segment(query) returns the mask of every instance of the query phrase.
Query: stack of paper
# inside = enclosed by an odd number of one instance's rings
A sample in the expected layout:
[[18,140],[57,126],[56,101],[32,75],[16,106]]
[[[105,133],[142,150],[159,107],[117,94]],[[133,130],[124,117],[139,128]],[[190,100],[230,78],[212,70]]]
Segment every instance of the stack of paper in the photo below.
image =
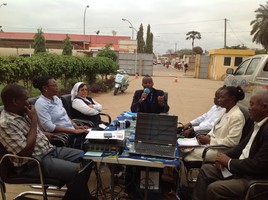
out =
[[188,147],[201,146],[197,140],[195,136],[194,138],[178,138],[178,139],[177,141],[180,147]]

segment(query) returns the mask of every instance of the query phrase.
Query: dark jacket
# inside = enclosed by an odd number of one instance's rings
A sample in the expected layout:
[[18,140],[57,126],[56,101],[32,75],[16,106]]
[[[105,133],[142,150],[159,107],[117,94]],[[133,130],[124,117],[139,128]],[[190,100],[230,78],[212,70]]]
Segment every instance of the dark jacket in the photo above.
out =
[[150,92],[145,100],[140,103],[138,102],[141,97],[143,90],[136,90],[134,96],[133,95],[133,100],[131,106],[131,111],[135,113],[137,112],[150,113],[158,113],[156,114],[162,113],[166,113],[169,111],[169,107],[167,103],[167,101],[165,98],[165,104],[163,107],[158,104],[158,96],[163,96],[164,94],[165,93],[161,90],[158,90],[153,88],[152,92]]
[[251,146],[248,158],[239,160],[239,158],[243,150],[247,144],[253,132],[253,126],[247,135],[244,140],[243,140],[236,146],[231,149],[226,151],[225,153],[232,159],[230,163],[230,171],[240,177],[250,178],[257,179],[267,179],[268,177],[268,169],[267,171],[268,165],[268,121],[266,121],[261,127],[254,139]]

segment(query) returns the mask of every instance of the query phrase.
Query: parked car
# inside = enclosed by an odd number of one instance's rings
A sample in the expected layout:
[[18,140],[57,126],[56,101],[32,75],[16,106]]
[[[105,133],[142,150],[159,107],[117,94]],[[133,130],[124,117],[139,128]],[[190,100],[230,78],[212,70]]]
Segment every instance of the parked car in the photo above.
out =
[[224,80],[224,84],[228,86],[236,86],[240,85],[244,91],[245,93],[245,97],[243,101],[239,101],[241,105],[248,106],[249,101],[251,96],[252,96],[257,92],[263,90],[267,90],[268,88],[268,55],[266,54],[259,54],[261,55],[256,55],[249,58],[242,62],[235,71],[231,68],[226,69],[227,76]]

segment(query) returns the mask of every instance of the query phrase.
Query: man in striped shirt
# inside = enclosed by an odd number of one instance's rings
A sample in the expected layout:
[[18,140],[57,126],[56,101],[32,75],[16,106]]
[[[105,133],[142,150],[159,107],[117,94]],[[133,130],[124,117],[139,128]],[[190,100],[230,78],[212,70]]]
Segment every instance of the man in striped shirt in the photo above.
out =
[[[14,84],[10,84],[3,88],[1,95],[2,100],[4,105],[4,109],[1,113],[0,120],[0,140],[5,149],[10,153],[22,156],[34,157],[41,161],[45,178],[49,177],[60,180],[67,184],[67,188],[77,176],[80,169],[81,154],[83,154],[83,151],[64,147],[55,147],[50,143],[48,138],[53,136],[49,133],[43,133],[39,128],[37,115],[34,106],[29,106],[28,99],[29,95],[27,90],[22,86]],[[19,172],[35,177],[39,176],[38,173],[37,166],[33,165],[32,161],[11,160],[13,164]],[[77,191],[78,194],[85,191]],[[78,183],[81,184],[87,184],[87,180],[85,183]]]

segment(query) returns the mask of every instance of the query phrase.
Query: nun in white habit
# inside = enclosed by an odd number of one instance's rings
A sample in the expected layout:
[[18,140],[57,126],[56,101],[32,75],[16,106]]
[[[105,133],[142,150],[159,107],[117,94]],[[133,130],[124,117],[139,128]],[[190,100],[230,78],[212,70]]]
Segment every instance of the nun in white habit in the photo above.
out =
[[[79,82],[74,85],[72,90],[71,93],[72,106],[74,110],[79,111],[77,112],[76,112],[75,116],[81,118],[86,118],[86,116],[91,116],[93,123],[94,123],[95,120],[99,120],[99,112],[101,112],[102,108],[102,105],[95,101],[95,100],[88,96],[88,89],[86,84],[82,82]],[[94,116],[98,118],[98,119],[93,119]],[[81,113],[81,116],[80,116],[76,116],[80,114],[78,113]],[[81,117],[83,116],[84,114],[84,117]]]

